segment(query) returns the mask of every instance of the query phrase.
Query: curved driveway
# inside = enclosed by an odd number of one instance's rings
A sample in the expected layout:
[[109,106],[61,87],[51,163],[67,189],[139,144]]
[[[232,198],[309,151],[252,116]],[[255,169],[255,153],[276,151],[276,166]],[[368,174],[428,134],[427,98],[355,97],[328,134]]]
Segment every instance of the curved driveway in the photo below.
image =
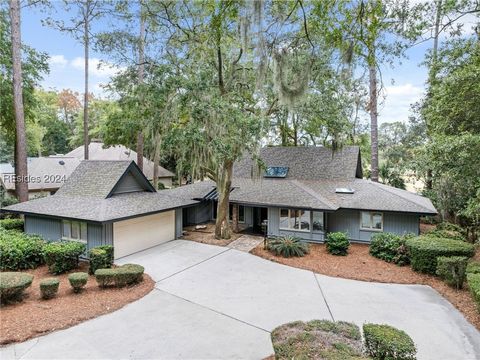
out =
[[327,319],[353,321],[360,326],[365,322],[387,323],[402,329],[409,333],[418,345],[418,359],[472,360],[480,358],[480,333],[448,302],[432,289],[426,286],[370,283],[329,277],[271,262],[237,250],[180,240],[176,240],[122,259],[122,263],[133,262],[142,264],[156,282],[156,288],[144,298],[113,313],[88,321],[77,326],[19,344],[2,348],[0,354],[1,359],[150,359],[154,358],[171,359],[261,359],[273,353],[269,332],[278,325],[295,320]]

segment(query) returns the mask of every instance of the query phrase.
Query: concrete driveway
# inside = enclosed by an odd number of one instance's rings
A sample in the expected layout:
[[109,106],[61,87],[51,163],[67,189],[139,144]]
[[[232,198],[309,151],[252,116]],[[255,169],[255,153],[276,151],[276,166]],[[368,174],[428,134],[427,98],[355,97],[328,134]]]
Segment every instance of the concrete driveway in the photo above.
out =
[[176,240],[122,259],[122,263],[141,263],[156,282],[155,290],[142,299],[115,312],[86,322],[74,327],[1,349],[0,356],[2,360],[13,359],[150,359],[154,358],[171,359],[261,359],[273,353],[269,332],[278,325],[295,320],[328,319],[352,321],[360,326],[365,322],[387,323],[407,331],[418,345],[418,359],[480,359],[480,333],[450,304],[429,287],[370,283],[328,277],[274,263],[237,250],[185,241]]

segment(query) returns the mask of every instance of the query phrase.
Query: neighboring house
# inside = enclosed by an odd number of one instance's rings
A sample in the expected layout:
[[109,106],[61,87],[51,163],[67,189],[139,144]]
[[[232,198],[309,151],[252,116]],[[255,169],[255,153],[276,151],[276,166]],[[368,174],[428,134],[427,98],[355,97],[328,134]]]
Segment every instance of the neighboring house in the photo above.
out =
[[[89,160],[112,160],[116,161],[121,160],[125,160],[137,162],[137,153],[134,151],[122,145],[117,145],[104,148],[104,144],[101,142],[92,141],[89,145]],[[158,165],[158,179],[164,186],[168,188],[172,186],[172,179],[175,174]],[[153,162],[144,157],[143,160],[143,171],[145,175],[149,180],[153,179],[154,166]],[[84,160],[84,145],[78,147],[65,155],[69,157],[74,157],[81,160]]]
[[[324,147],[269,147],[261,150],[260,156],[266,167],[266,171],[257,171],[258,167],[247,157],[235,165],[233,182],[230,199],[231,206],[238,206],[239,221],[244,227],[259,231],[265,224],[269,236],[293,235],[312,242],[323,242],[327,232],[346,231],[350,239],[357,242],[369,242],[372,235],[380,232],[407,233],[419,234],[419,216],[436,214],[436,210],[428,199],[410,192],[362,179],[360,153],[358,147],[347,147],[334,152]],[[182,236],[184,226],[206,222],[215,218],[218,195],[213,181],[204,181],[157,193],[135,163],[126,161],[83,161],[54,196],[5,207],[2,211],[25,214],[25,232],[39,234],[49,240],[69,239],[85,242],[89,248],[103,244],[112,244],[115,248],[115,259]]]
[[[74,157],[58,156],[45,157],[28,158],[27,167],[27,179],[28,183],[29,199],[51,195],[55,193],[80,163],[81,161]],[[11,196],[15,196],[15,177],[14,168],[8,164],[2,164],[0,175],[0,186]]]

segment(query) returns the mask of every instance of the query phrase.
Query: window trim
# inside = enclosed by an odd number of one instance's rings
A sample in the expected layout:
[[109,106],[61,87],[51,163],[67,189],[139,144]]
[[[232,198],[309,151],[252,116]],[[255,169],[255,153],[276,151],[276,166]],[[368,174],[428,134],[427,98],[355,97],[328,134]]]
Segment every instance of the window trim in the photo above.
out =
[[[359,227],[361,231],[381,232],[385,231],[384,230],[384,214],[383,212],[375,211],[360,211],[359,225],[361,225]],[[381,215],[381,227],[380,229],[371,227],[364,227],[362,223],[362,217],[363,213],[368,213],[370,217],[370,222],[373,227],[373,216],[377,214]]]
[[[323,211],[317,211],[313,210],[312,212],[311,210],[311,225],[312,233],[325,233],[325,212]],[[321,213],[322,215],[322,228],[321,230],[317,230],[313,229],[313,214],[315,213]]]
[[[81,221],[69,220],[64,220],[66,219],[62,220],[62,240],[74,241],[79,242],[84,244],[88,244],[88,224],[85,222]],[[79,238],[76,238],[64,236],[64,227],[68,222],[70,230],[70,236],[72,233],[72,223],[78,223],[78,228]],[[86,227],[86,239],[81,239],[82,233],[82,225]]]
[[[241,224],[245,224],[246,222],[246,212],[245,208],[247,208],[243,205],[241,205],[237,204],[238,206],[238,223]],[[236,204],[231,203],[233,204],[229,204],[229,222],[233,222],[233,206],[236,205]],[[240,208],[243,208],[243,220],[240,220]],[[230,206],[232,206],[232,211],[230,211]]]
[[[300,232],[307,233],[311,233],[312,231],[312,211],[303,209],[282,208],[280,208],[279,211],[279,230],[290,231]],[[304,211],[309,213],[309,228],[307,229],[303,229],[291,227],[291,223],[290,219],[292,218],[290,214],[291,214],[291,211]],[[287,210],[288,212],[288,228],[281,227],[280,222],[281,215],[280,217],[280,215],[282,210]],[[300,222],[299,225],[300,227]]]

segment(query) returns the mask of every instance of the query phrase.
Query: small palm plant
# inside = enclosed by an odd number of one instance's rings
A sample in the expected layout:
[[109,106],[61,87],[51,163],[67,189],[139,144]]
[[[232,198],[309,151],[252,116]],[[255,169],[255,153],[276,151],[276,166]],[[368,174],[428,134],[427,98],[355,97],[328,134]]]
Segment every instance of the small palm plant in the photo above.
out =
[[306,243],[301,241],[301,239],[296,237],[290,236],[285,236],[281,237],[269,239],[267,245],[267,249],[272,252],[276,255],[286,257],[286,258],[295,256],[299,257],[303,257],[304,255],[308,254],[309,250],[309,245]]

